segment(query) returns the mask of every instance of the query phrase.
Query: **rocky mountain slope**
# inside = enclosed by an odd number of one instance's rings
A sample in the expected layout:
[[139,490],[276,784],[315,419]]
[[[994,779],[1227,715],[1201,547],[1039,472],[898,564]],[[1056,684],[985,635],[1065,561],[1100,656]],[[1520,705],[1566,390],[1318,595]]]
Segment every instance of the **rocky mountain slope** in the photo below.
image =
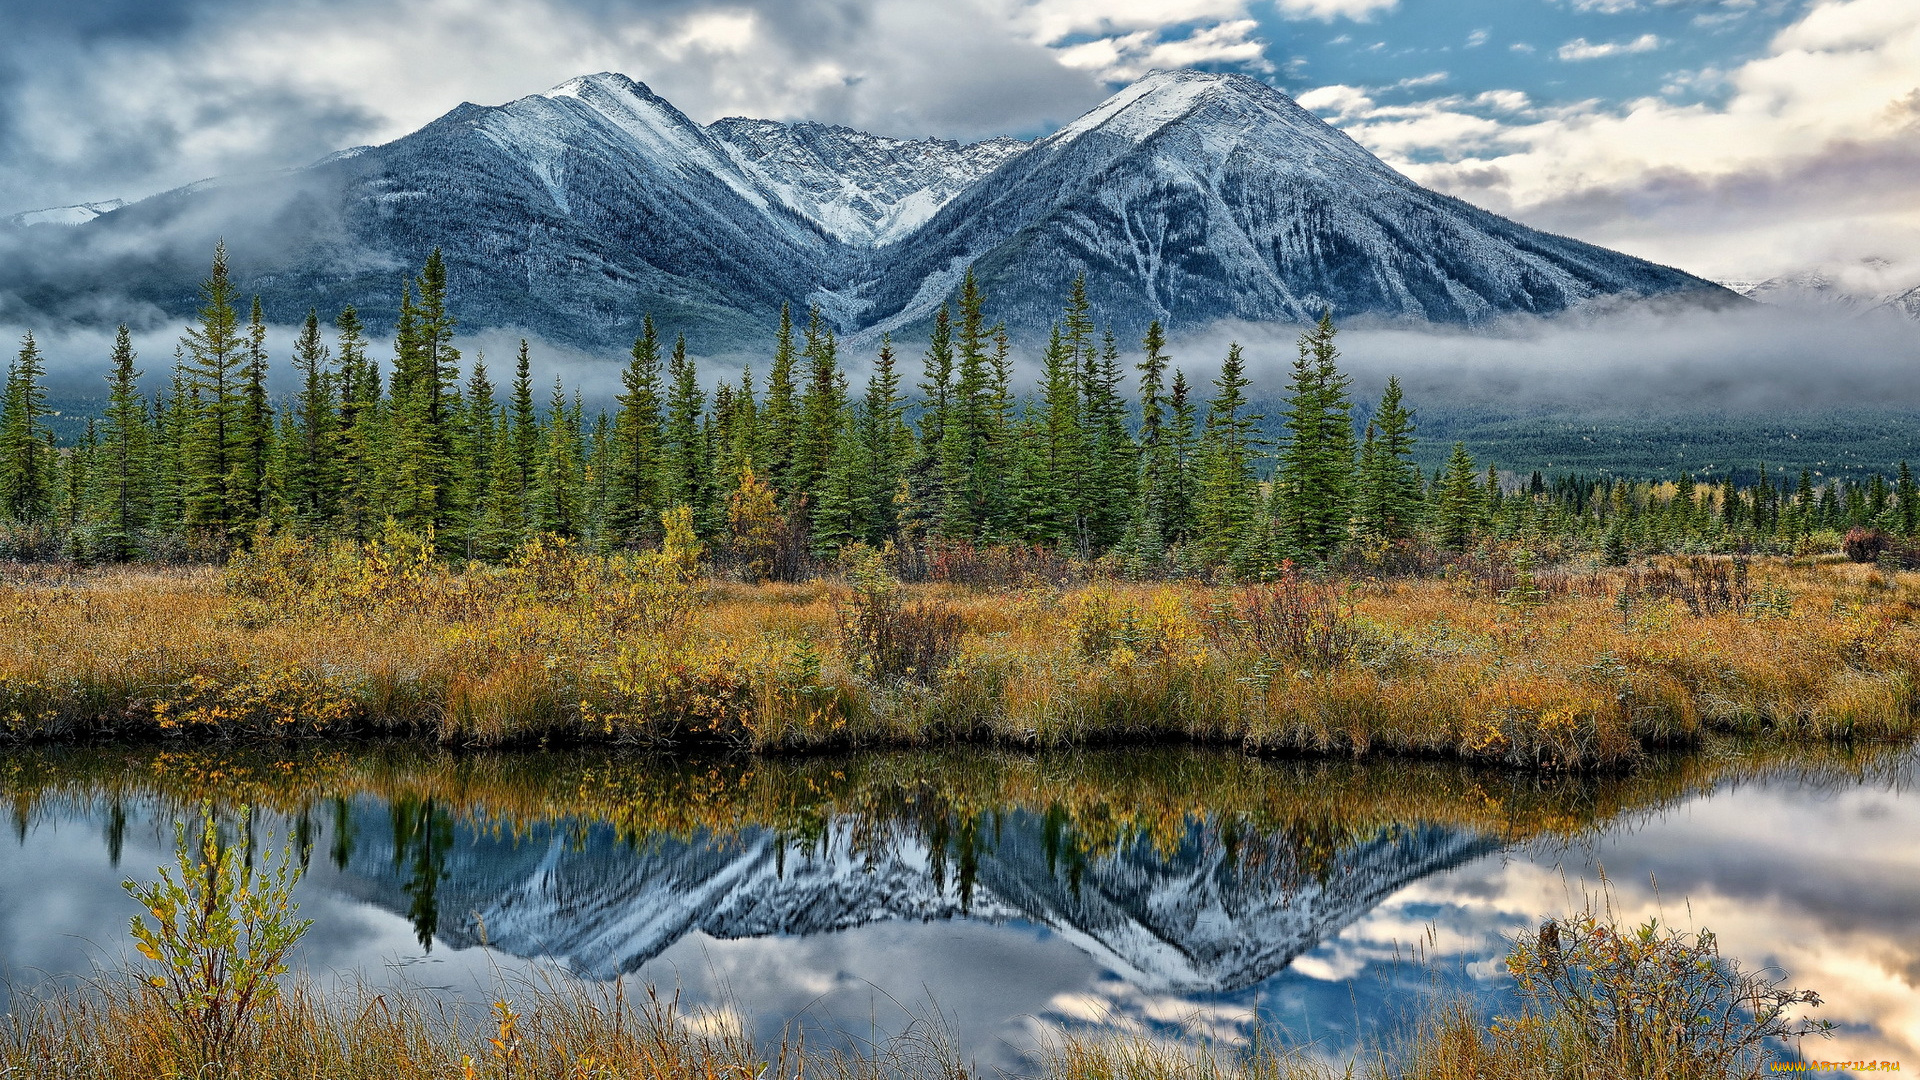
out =
[[301,169],[199,183],[96,216],[68,230],[11,227],[0,241],[0,315],[23,320],[184,317],[215,238],[226,237],[243,289],[260,292],[276,321],[354,303],[376,326],[394,317],[401,279],[437,245],[447,252],[458,312],[467,328],[516,327],[592,348],[619,348],[648,310],[708,351],[762,340],[779,303],[819,304],[842,332],[912,329],[951,293],[964,266],[977,265],[996,307],[1018,334],[1042,333],[1068,281],[1085,271],[1104,316],[1130,335],[1154,317],[1185,330],[1222,318],[1297,322],[1329,308],[1343,318],[1475,323],[1513,312],[1549,313],[1612,296],[1682,295],[1708,302],[1740,302],[1720,287],[1671,269],[1534,230],[1419,187],[1272,88],[1243,76],[1158,71],[1032,147],[1008,138],[973,144],[889,139],[835,127],[731,118],[702,127],[643,85],[616,74],[591,75],[501,106],[462,105],[419,131],[383,146],[347,150]]

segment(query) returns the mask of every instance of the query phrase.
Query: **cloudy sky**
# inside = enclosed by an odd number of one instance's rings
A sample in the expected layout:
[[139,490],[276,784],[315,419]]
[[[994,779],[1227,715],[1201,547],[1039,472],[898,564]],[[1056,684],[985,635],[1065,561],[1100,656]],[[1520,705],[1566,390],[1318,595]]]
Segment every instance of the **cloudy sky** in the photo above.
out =
[[1874,256],[1920,264],[1920,0],[940,0],[250,0],[7,0],[0,43],[0,213],[113,197],[136,198],[208,175],[300,164],[342,147],[397,138],[464,100],[493,104],[542,90],[578,73],[614,69],[644,80],[700,121],[735,114],[838,122],[898,136],[1043,135],[1152,67],[1195,66],[1249,73],[1283,88],[1418,180],[1528,222],[1719,277],[1758,276],[1818,261]]

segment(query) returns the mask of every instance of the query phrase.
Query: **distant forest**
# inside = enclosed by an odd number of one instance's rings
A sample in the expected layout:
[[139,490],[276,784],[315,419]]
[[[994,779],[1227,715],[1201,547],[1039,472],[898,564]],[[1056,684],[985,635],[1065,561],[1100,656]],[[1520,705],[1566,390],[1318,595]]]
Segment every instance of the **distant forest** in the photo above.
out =
[[128,330],[122,327],[108,367],[110,399],[76,439],[55,442],[38,344],[28,335],[10,366],[0,407],[0,557],[93,560],[219,557],[267,529],[356,542],[404,529],[453,558],[502,560],[534,536],[561,536],[607,550],[656,545],[671,511],[716,551],[740,552],[764,577],[862,545],[924,551],[931,545],[1009,545],[1110,560],[1136,573],[1266,572],[1286,559],[1305,564],[1498,542],[1604,552],[1612,561],[1658,551],[1785,550],[1839,542],[1825,534],[1857,526],[1913,535],[1920,499],[1908,466],[1835,478],[1721,468],[1716,476],[1578,473],[1506,477],[1455,441],[1442,457],[1391,378],[1380,401],[1355,408],[1330,317],[1302,333],[1286,383],[1257,410],[1239,346],[1230,346],[1215,380],[1198,387],[1170,362],[1159,323],[1129,350],[1097,326],[1082,280],[1063,300],[1033,393],[1016,392],[1008,337],[969,272],[954,306],[939,309],[912,389],[890,342],[882,342],[863,387],[851,386],[833,333],[813,310],[800,326],[786,309],[766,374],[706,387],[682,336],[669,341],[649,317],[633,347],[613,409],[588,412],[577,390],[534,387],[526,342],[503,389],[479,360],[463,366],[439,252],[405,285],[391,355],[382,361],[352,308],[325,325],[310,312],[290,358],[298,389],[277,399],[269,393],[266,329],[257,298],[246,317],[220,249],[162,391],[146,397]]

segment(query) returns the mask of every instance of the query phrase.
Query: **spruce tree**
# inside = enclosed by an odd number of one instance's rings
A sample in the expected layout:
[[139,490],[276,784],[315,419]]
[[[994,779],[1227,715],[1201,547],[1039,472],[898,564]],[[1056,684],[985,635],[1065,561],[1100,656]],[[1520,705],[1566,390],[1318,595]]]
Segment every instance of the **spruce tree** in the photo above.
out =
[[49,414],[43,382],[45,364],[31,331],[23,336],[21,347],[9,370],[4,395],[0,400],[0,512],[13,521],[32,524],[46,521],[55,509],[55,456],[49,452],[51,432],[42,419]]
[[913,516],[923,518],[937,514],[945,504],[940,463],[946,423],[949,414],[955,367],[952,345],[951,315],[947,305],[943,304],[936,310],[923,365],[924,379],[918,386],[921,396],[916,452],[907,472]]
[[217,246],[210,275],[200,287],[201,302],[195,326],[190,326],[184,338],[188,356],[184,369],[188,387],[196,402],[196,413],[186,457],[188,498],[187,525],[204,533],[215,546],[227,544],[230,532],[244,517],[245,507],[235,484],[245,452],[245,378],[246,352],[234,303],[236,291],[231,283],[224,242]]
[[1411,537],[1418,516],[1421,480],[1419,471],[1412,459],[1415,428],[1411,412],[1404,408],[1402,390],[1397,377],[1390,377],[1367,433],[1368,439],[1359,475],[1355,511],[1356,527],[1365,535],[1377,540],[1395,541]]
[[1080,358],[1073,353],[1058,324],[1053,326],[1043,360],[1040,411],[1037,420],[1038,443],[1034,456],[1035,471],[1029,496],[1031,521],[1035,538],[1084,550],[1090,541],[1083,502],[1089,490],[1088,441],[1081,420],[1082,399]]
[[269,358],[265,343],[266,329],[260,298],[255,296],[252,302],[246,338],[245,357],[242,369],[237,441],[238,449],[234,462],[231,495],[239,516],[239,524],[248,529],[267,518],[269,506],[270,459],[273,447],[274,419],[267,388]]
[[1089,496],[1085,501],[1086,530],[1092,552],[1105,552],[1119,542],[1130,521],[1137,488],[1139,453],[1127,426],[1128,407],[1122,395],[1120,353],[1114,334],[1107,330],[1098,359],[1083,368],[1084,424],[1088,442],[1088,470]]
[[1438,538],[1443,545],[1456,550],[1463,550],[1482,529],[1487,505],[1483,492],[1477,481],[1477,467],[1463,444],[1456,442],[1437,485],[1433,521]]
[[139,537],[150,517],[152,466],[150,455],[154,432],[137,385],[141,373],[135,369],[136,359],[126,324],[118,328],[111,360],[110,393],[96,465],[101,478],[98,507],[102,553],[109,559],[126,560],[140,553]]
[[941,503],[938,518],[941,535],[957,539],[982,538],[992,525],[993,504],[1002,493],[1002,478],[994,473],[994,444],[1003,415],[996,391],[993,358],[987,348],[991,334],[984,322],[984,297],[970,268],[962,282],[957,348],[956,379],[942,427],[940,462]]
[[783,303],[770,373],[764,415],[765,447],[764,480],[791,505],[797,495],[790,476],[794,468],[800,421],[796,395],[795,370],[798,355],[794,345],[790,306]]
[[1330,315],[1323,315],[1315,327],[1301,335],[1289,387],[1285,424],[1288,434],[1280,456],[1275,498],[1281,510],[1280,535],[1283,547],[1292,553],[1316,560],[1323,559],[1345,540],[1353,510],[1354,450],[1348,377],[1338,371],[1335,331]]
[[[687,355],[685,337],[677,336],[668,369],[668,395],[663,453],[666,504],[675,507],[684,506],[699,512],[707,507],[704,486],[707,476],[706,445],[701,426],[706,397],[699,384],[696,363]],[[695,523],[705,525],[711,530],[711,523]]]
[[856,436],[866,466],[857,493],[855,508],[858,524],[856,538],[878,547],[898,528],[902,489],[914,450],[914,437],[904,420],[905,406],[890,337],[883,335],[880,350],[866,385]]
[[811,503],[817,504],[846,418],[843,414],[844,399],[837,362],[837,345],[831,330],[824,325],[819,307],[815,306],[811,311],[805,335],[806,380],[800,403],[800,413],[787,479],[791,492],[808,496]]
[[1139,470],[1130,545],[1136,555],[1149,561],[1159,561],[1168,540],[1169,503],[1174,472],[1166,430],[1167,410],[1163,397],[1165,373],[1170,362],[1165,353],[1164,331],[1160,322],[1154,319],[1149,325],[1142,342],[1144,356],[1137,366],[1139,373],[1141,423],[1138,436]]
[[580,440],[577,418],[569,408],[563,385],[556,379],[545,423],[542,427],[532,508],[532,514],[538,532],[565,538],[580,536],[582,522]]
[[376,497],[376,427],[382,382],[376,366],[368,357],[365,331],[356,311],[350,304],[335,318],[338,406],[338,423],[334,441],[338,449],[339,490],[335,514],[338,530],[347,537],[364,538],[370,536],[376,524],[372,510]]
[[1917,486],[1907,461],[1902,461],[1899,465],[1897,480],[1895,486],[1895,506],[1900,533],[1904,536],[1912,536],[1920,526],[1920,485]]
[[1215,384],[1217,393],[1208,403],[1208,411],[1198,456],[1194,517],[1195,539],[1203,558],[1212,565],[1224,563],[1241,549],[1254,525],[1260,497],[1252,466],[1260,449],[1259,426],[1262,416],[1247,411],[1246,379],[1241,347],[1232,343]]
[[663,492],[661,396],[659,342],[651,314],[643,317],[642,334],[635,342],[622,378],[623,391],[617,398],[618,409],[613,430],[608,525],[612,542],[633,547],[655,539],[659,531]]
[[291,419],[291,439],[286,447],[285,500],[294,521],[310,534],[334,519],[340,486],[337,469],[341,458],[337,444],[339,413],[330,353],[322,338],[317,311],[311,309],[294,346],[293,366],[300,380]]

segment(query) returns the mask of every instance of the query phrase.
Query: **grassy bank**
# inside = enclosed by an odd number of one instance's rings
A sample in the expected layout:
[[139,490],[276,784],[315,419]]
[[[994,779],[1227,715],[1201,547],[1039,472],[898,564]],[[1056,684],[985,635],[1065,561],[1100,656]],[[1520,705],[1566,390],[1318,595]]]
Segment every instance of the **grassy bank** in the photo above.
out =
[[1905,738],[1913,732],[1920,679],[1920,576],[1865,565],[1693,559],[1628,570],[1532,572],[1524,559],[1442,577],[1315,581],[1293,576],[1246,588],[1102,581],[1003,588],[896,584],[875,560],[856,561],[846,580],[753,587],[704,579],[688,553],[603,557],[536,543],[506,568],[451,570],[405,542],[326,552],[284,540],[238,560],[225,571],[113,569],[44,575],[13,567],[0,590],[0,736],[12,740],[398,734],[463,747],[598,742],[659,748],[711,744],[763,752],[964,742],[1034,747],[1173,739],[1238,745],[1255,752],[1360,755],[1389,751],[1558,769],[1627,765],[1655,747],[1692,745],[1718,733],[1800,742]]

